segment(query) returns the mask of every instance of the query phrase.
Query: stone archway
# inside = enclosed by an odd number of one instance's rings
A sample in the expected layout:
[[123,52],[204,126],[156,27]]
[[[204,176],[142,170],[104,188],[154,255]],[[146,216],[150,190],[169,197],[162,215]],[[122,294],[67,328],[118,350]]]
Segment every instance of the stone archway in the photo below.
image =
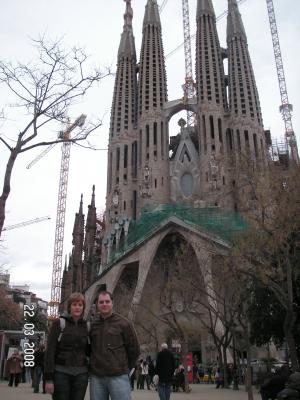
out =
[[[167,313],[172,316],[186,333],[192,343],[198,343],[198,351],[201,352],[201,339],[204,335],[204,329],[201,329],[199,315],[205,313],[205,308],[200,306],[205,302],[204,278],[200,267],[198,258],[193,248],[184,237],[177,231],[171,231],[163,238],[158,247],[147,275],[139,303],[135,315],[135,324],[142,346],[142,350],[146,353],[155,352],[158,344],[162,341],[173,338],[175,341],[180,336],[181,332],[176,330],[174,323],[168,323]],[[198,291],[195,285],[192,290],[190,277],[193,272],[196,284],[203,285]],[[189,275],[184,279],[185,269]]]

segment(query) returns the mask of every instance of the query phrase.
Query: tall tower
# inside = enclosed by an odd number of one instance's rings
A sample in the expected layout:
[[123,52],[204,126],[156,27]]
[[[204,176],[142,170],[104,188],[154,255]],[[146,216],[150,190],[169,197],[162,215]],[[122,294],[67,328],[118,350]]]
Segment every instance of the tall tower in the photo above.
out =
[[72,291],[82,291],[82,255],[83,249],[84,229],[84,225],[83,202],[83,196],[81,195],[79,210],[75,217],[73,232],[73,238],[72,245],[73,243],[72,256]]
[[131,0],[126,0],[126,8],[124,16],[124,24],[118,52],[118,58],[112,106],[109,139],[108,154],[107,196],[106,200],[107,230],[113,229],[115,223],[124,218],[135,218],[136,213],[137,169],[137,137],[136,133],[137,113],[137,72],[135,43],[133,34],[132,23],[133,13],[131,5]]
[[197,21],[196,44],[196,81],[198,104],[198,127],[200,148],[199,150],[201,175],[202,199],[218,205],[225,205],[220,203],[220,191],[226,181],[226,171],[224,167],[225,154],[224,115],[227,109],[227,105],[223,61],[216,25],[216,19],[213,5],[211,0],[198,0],[196,20]]
[[88,207],[88,211],[86,220],[85,233],[84,245],[83,246],[84,251],[83,274],[83,287],[87,287],[93,280],[97,274],[96,268],[97,264],[95,258],[95,246],[97,222],[96,220],[97,216],[96,217],[95,196],[95,185],[92,189],[92,194],[91,203]]
[[260,165],[266,163],[266,153],[264,133],[262,117],[258,93],[248,48],[247,39],[241,16],[239,12],[236,0],[228,0],[227,40],[228,52],[228,77],[229,85],[228,90],[229,94],[230,122],[230,128],[227,132],[227,140],[229,144],[229,152],[236,154],[237,162],[243,158],[255,165]]
[[156,0],[148,0],[145,9],[142,42],[140,57],[139,84],[138,120],[139,124],[138,140],[139,144],[139,158],[138,162],[140,175],[139,199],[140,197],[139,210],[145,205],[150,203],[156,205],[169,202],[169,153],[168,149],[169,143],[167,122],[165,117],[163,108],[164,104],[167,100],[167,86],[161,26],[157,2]]

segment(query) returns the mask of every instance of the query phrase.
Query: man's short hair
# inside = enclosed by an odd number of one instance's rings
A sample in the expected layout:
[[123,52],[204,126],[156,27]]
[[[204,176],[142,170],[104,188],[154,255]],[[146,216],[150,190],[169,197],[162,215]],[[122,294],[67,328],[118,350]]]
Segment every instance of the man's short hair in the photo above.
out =
[[111,301],[113,301],[113,296],[111,292],[105,290],[101,290],[98,295],[97,300],[98,302],[100,295],[109,295]]
[[161,346],[162,349],[168,349],[168,347],[167,343],[162,343]]

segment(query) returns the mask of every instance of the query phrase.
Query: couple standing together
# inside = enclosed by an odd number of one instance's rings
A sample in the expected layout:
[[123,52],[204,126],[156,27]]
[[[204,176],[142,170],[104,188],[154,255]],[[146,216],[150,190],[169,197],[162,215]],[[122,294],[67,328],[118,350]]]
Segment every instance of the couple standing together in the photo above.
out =
[[107,291],[101,291],[98,297],[97,306],[100,316],[92,322],[91,328],[83,318],[85,303],[84,296],[80,293],[73,293],[68,300],[68,317],[65,317],[65,325],[62,330],[60,319],[54,322],[49,335],[45,360],[45,368],[46,392],[52,395],[53,400],[84,400],[88,383],[88,371],[87,358],[90,357],[89,369],[90,377],[90,400],[108,400],[110,395],[110,400],[131,400],[131,388],[128,376],[128,372],[134,367],[140,352],[139,345],[135,331],[131,323],[125,318],[113,312],[113,299],[111,293]]

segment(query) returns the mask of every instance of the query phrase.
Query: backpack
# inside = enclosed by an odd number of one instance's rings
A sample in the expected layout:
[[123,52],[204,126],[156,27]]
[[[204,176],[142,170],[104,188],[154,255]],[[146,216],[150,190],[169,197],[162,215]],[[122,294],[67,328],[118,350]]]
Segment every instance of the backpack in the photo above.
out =
[[[60,324],[60,333],[57,340],[59,343],[61,340],[61,338],[66,325],[66,319],[61,317],[59,318]],[[87,321],[88,340],[88,344],[90,345],[90,339],[89,334],[91,329],[91,325],[90,321]]]

